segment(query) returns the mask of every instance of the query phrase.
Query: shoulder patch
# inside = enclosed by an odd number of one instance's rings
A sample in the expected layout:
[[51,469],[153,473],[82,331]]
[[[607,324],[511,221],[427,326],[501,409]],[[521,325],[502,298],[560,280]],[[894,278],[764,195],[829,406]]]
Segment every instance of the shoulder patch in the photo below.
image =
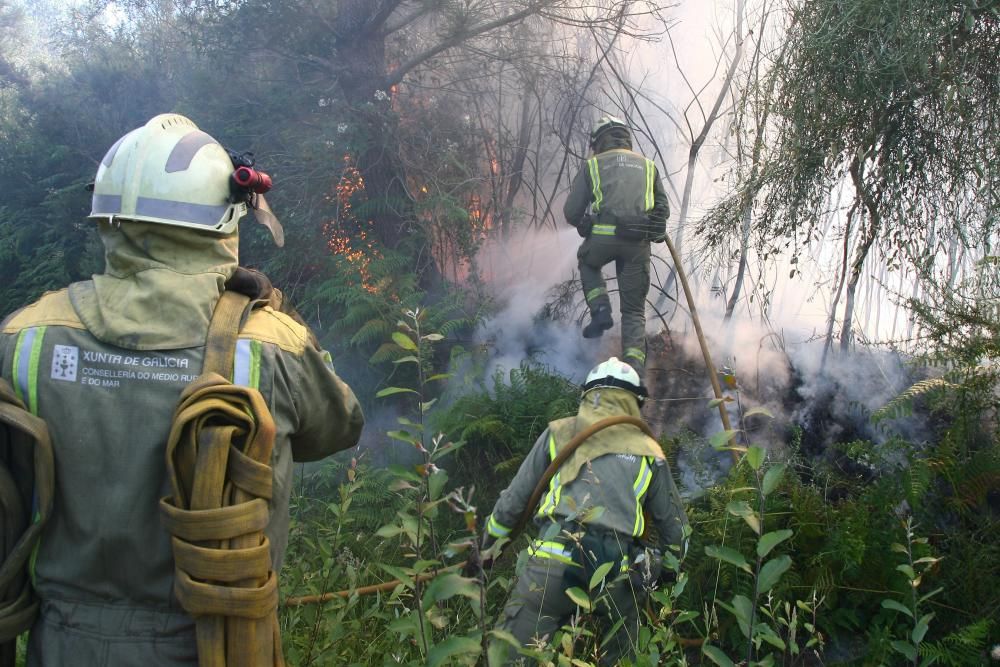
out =
[[268,305],[253,311],[239,334],[241,338],[247,338],[277,345],[281,349],[291,353],[300,355],[304,353],[309,342],[308,330],[289,316],[275,310]]
[[47,292],[37,301],[12,314],[3,324],[2,333],[7,334],[15,333],[26,328],[38,326],[64,326],[77,329],[86,330],[85,326],[80,319],[70,301],[67,288],[52,292]]

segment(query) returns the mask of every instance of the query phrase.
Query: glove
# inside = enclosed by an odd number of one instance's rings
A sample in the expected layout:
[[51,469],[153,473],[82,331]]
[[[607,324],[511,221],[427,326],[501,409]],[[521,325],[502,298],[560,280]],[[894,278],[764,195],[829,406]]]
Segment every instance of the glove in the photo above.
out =
[[580,236],[585,239],[589,237],[591,234],[594,223],[593,215],[585,214],[576,226],[577,231]]
[[649,217],[648,222],[649,226],[648,228],[647,239],[652,243],[666,243],[666,220],[655,220]]

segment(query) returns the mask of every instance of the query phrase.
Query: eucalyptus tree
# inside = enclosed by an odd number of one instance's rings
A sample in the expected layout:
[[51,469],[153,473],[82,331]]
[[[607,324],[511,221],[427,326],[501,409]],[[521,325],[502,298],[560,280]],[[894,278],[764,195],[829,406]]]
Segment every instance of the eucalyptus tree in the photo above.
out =
[[956,255],[982,256],[997,239],[1000,126],[1000,3],[995,0],[787,0],[787,52],[781,66],[772,70],[774,96],[761,101],[771,108],[774,139],[765,152],[761,170],[741,179],[735,192],[709,217],[705,228],[713,236],[737,232],[745,204],[754,201],[758,231],[765,237],[764,252],[776,250],[785,239],[805,254],[816,243],[829,210],[843,190],[851,200],[840,227],[845,238],[844,299],[840,338],[843,350],[850,346],[859,280],[876,259],[929,278],[945,279],[959,269]]

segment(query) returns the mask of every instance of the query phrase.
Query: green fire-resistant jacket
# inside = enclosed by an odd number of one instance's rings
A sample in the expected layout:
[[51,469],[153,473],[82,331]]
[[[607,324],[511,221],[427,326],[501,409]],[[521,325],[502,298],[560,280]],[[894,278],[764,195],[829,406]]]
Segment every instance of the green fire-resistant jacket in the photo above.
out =
[[[668,465],[658,444],[633,425],[617,425],[605,429],[590,437],[552,478],[535,511],[535,521],[544,535],[544,527],[553,522],[565,523],[569,518],[601,531],[616,531],[624,544],[645,534],[647,516],[656,529],[661,550],[670,545],[682,545],[687,518]],[[635,397],[624,389],[600,388],[586,392],[576,416],[552,422],[538,439],[508,487],[501,494],[487,522],[483,545],[488,547],[497,539],[508,536],[524,510],[532,493],[550,463],[565,444],[576,434],[597,421],[616,415],[641,416]],[[532,544],[532,554],[569,562],[568,549],[558,541],[541,539]]]
[[608,137],[605,143],[596,148],[595,155],[586,162],[574,178],[564,206],[564,215],[569,225],[580,226],[589,205],[595,219],[594,234],[599,236],[602,230],[608,230],[613,237],[615,223],[632,218],[649,218],[649,239],[657,240],[662,235],[669,212],[669,204],[655,165],[652,161],[633,151],[628,140]]
[[[47,422],[52,437],[55,463],[55,503],[34,561],[33,578],[43,606],[29,641],[29,666],[104,665],[180,666],[197,664],[192,620],[183,613],[172,592],[174,567],[169,535],[161,522],[158,501],[171,492],[166,475],[165,446],[174,410],[183,387],[200,373],[208,324],[224,284],[236,269],[237,235],[223,238],[160,225],[124,221],[120,227],[99,226],[107,253],[106,273],[50,294],[9,317],[0,328],[0,370],[31,410]],[[233,382],[259,388],[273,413],[277,432],[272,458],[274,477],[269,536],[275,570],[279,570],[287,543],[292,462],[315,460],[357,444],[364,419],[351,389],[335,374],[328,354],[315,346],[306,327],[266,306],[253,312],[240,333],[235,352]]]

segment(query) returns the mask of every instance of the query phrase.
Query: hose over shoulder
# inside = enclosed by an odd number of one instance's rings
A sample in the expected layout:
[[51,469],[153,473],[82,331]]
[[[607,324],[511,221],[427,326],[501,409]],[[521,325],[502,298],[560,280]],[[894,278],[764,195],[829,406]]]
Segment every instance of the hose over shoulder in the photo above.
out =
[[277,576],[272,567],[266,529],[272,477],[269,464],[275,437],[275,423],[262,395],[255,389],[233,385],[220,375],[208,371],[183,391],[167,444],[167,468],[172,494],[160,500],[165,525],[172,535],[176,574],[175,593],[183,608],[196,620],[199,662],[202,667],[244,666],[265,667],[283,664],[276,612],[278,600]]

